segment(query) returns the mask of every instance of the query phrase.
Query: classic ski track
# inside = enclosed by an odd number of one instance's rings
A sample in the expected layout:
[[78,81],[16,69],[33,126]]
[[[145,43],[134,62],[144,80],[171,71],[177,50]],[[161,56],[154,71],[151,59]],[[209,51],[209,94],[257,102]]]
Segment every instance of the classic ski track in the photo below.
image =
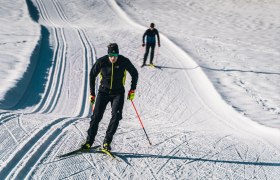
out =
[[[51,82],[47,89],[47,92],[45,96],[47,99],[46,98],[40,103],[44,105],[39,108],[43,109],[43,113],[49,113],[53,112],[57,104],[60,97],[60,95],[62,91],[63,80],[66,68],[66,49],[67,44],[66,42],[63,28],[55,28],[59,26],[60,25],[56,25],[49,17],[46,6],[44,4],[41,0],[36,0],[37,4],[44,20],[49,24],[54,27],[55,34],[55,40],[57,44],[57,46],[55,49],[55,54],[54,58],[55,62],[55,67],[50,77]],[[87,88],[87,77],[88,79],[87,72],[88,62],[89,56],[88,58],[87,52],[90,46],[85,44],[85,41],[80,34],[78,34],[79,38],[83,45],[84,49],[86,49],[84,53],[85,53],[84,58],[86,62],[85,66],[86,71],[84,71],[85,75],[82,77],[84,77],[84,81],[83,81],[86,86],[82,93],[80,94],[84,94]],[[83,97],[80,103],[80,104],[77,105],[76,110],[81,112],[78,112],[79,116],[83,116],[84,114],[84,110],[80,110],[85,108],[80,108],[80,106],[84,106],[83,102],[85,97]],[[57,11],[60,16],[62,21],[63,21],[63,17],[61,16],[61,12],[59,12],[59,9],[55,6]],[[39,111],[38,109],[35,111]],[[87,39],[86,41],[89,42]],[[56,84],[53,86],[51,85]],[[60,61],[57,60],[60,59]],[[57,77],[59,78],[54,78]]]
[[61,117],[62,121],[57,123],[58,128],[48,130],[50,131],[43,134],[41,139],[43,139],[43,143],[39,143],[39,145],[33,145],[29,152],[32,152],[25,155],[27,156],[24,162],[21,163],[21,170],[17,169],[13,176],[16,176],[15,179],[24,179],[34,171],[34,167],[38,164],[40,160],[44,158],[46,154],[47,154],[51,151],[51,147],[53,147],[53,143],[57,142],[57,139],[60,139],[60,134],[64,132],[62,131],[65,129],[73,123],[79,120],[79,118],[62,118]]
[[[47,95],[48,99],[47,98],[46,102],[44,106],[46,106],[42,109],[42,113],[52,113],[55,108],[58,102],[62,89],[63,79],[65,71],[65,51],[61,51],[59,50],[61,47],[60,43],[58,43],[57,52],[57,53],[55,56],[56,59],[59,59],[56,65],[52,79],[54,79],[54,80],[50,85],[51,87],[50,94]],[[55,34],[58,35],[57,32],[62,31],[60,32],[61,38],[62,40],[63,38],[63,43],[61,43],[63,47],[62,46],[63,50],[65,48],[64,44],[65,44],[63,29],[59,28],[58,30],[55,30]],[[59,41],[59,36],[55,36],[57,37],[57,42],[60,42]]]
[[54,88],[51,88],[54,90],[51,97],[49,105],[43,112],[44,113],[50,113],[54,111],[55,107],[56,107],[62,91],[63,79],[65,74],[66,66],[66,42],[65,38],[64,31],[63,29],[59,29],[61,30],[60,34],[62,38],[62,45],[61,49],[63,50],[58,50],[60,58],[60,64],[58,72],[55,79],[59,79],[58,80],[55,84]]
[[9,114],[3,117],[1,117],[0,122],[0,126],[5,123],[20,116],[20,114]]
[[83,58],[85,63],[83,64],[84,66],[84,74],[83,78],[84,84],[83,82],[84,88],[84,89],[80,90],[83,92],[79,93],[82,95],[82,101],[80,103],[81,105],[77,107],[78,109],[79,107],[80,111],[78,116],[83,117],[87,115],[85,111],[87,105],[88,106],[89,104],[86,100],[88,96],[87,95],[89,91],[89,84],[88,86],[89,78],[88,71],[89,65],[88,65],[90,57],[89,58],[88,51],[90,51],[90,50],[87,39],[86,41],[85,38],[84,33],[82,30],[81,33],[78,29],[78,34],[80,38],[81,42],[83,46],[84,56]]
[[61,80],[61,74],[63,63],[58,60],[62,60],[64,59],[58,57],[63,57],[63,56],[59,50],[61,47],[59,46],[64,46],[65,42],[64,38],[65,40],[64,34],[62,28],[58,27],[57,26],[49,17],[47,13],[47,11],[42,1],[38,0],[36,0],[37,7],[44,22],[48,25],[52,27],[55,42],[54,55],[53,60],[54,66],[52,66],[51,70],[49,73],[49,80],[47,84],[46,91],[42,99],[35,109],[34,107],[33,113],[36,113],[40,111],[46,112],[50,107],[53,103],[53,101],[52,101],[55,96],[55,91],[58,90],[59,84],[63,83],[56,80],[58,79],[53,77],[59,77],[59,80]]
[[0,113],[0,117],[1,119],[4,114],[5,116],[10,114],[10,112],[8,111],[1,111]]
[[39,9],[43,18],[46,22],[48,24],[54,29],[54,33],[53,34],[55,38],[56,46],[54,54],[54,65],[53,72],[50,77],[49,79],[51,80],[48,87],[52,87],[47,89],[47,92],[45,96],[48,99],[43,100],[42,104],[44,104],[44,108],[43,113],[48,113],[52,112],[57,104],[59,98],[62,91],[63,80],[65,72],[66,62],[66,43],[65,36],[63,28],[62,28],[51,20],[49,16],[46,8],[44,4],[41,0],[36,0]]
[[[27,176],[30,178],[38,171],[43,172],[40,174],[43,174],[46,169],[47,169],[49,165],[51,165],[53,161],[50,163],[51,162],[43,163],[47,160],[46,159],[50,157],[51,152],[53,152],[52,150],[54,147],[59,145],[58,141],[59,143],[60,141],[60,145],[57,152],[55,152],[51,159],[54,159],[66,140],[67,139],[63,139],[64,136],[66,136],[66,132],[64,130],[63,133],[60,133],[55,140],[51,142],[51,144],[47,149],[42,157],[38,162],[36,167],[33,167],[32,170],[30,170]],[[40,165],[47,166],[42,169],[39,168],[38,165]],[[68,138],[70,138],[69,136]]]
[[[85,96],[89,91],[89,78],[88,73],[89,75],[90,61],[92,59],[94,59],[93,50],[94,50],[89,40],[84,31],[77,27],[74,28],[78,31],[77,32],[78,36],[83,46],[84,56],[83,58],[85,62],[83,65],[84,65],[84,68],[82,68],[86,71],[82,71],[86,74],[82,77],[84,77],[84,83],[85,87],[83,91],[79,94],[84,94],[82,97],[82,102],[86,102],[87,96]],[[59,16],[62,21],[63,22],[73,28],[73,27],[67,18],[61,6],[58,1],[56,1],[52,0],[52,2],[57,11]],[[89,103],[81,103],[81,107],[77,107],[80,109],[85,109],[88,104]],[[87,112],[83,111],[79,111],[79,116],[87,116],[90,114],[84,114]]]
[[22,142],[22,144],[25,144],[21,147],[20,147],[14,151],[6,161],[7,163],[5,167],[0,171],[0,177],[6,177],[10,175],[11,175],[12,172],[17,170],[20,163],[25,160],[26,157],[28,161],[28,155],[32,155],[32,149],[36,148],[37,145],[41,138],[43,138],[45,134],[47,134],[51,133],[52,129],[52,128],[61,122],[65,121],[67,118],[61,118],[53,121],[49,124],[43,127],[39,130],[30,136],[31,137],[27,139]]
[[[66,127],[76,120],[68,121],[61,125],[60,124],[60,129],[55,130],[52,134],[52,126],[59,125],[61,120],[63,121],[68,118],[61,118],[44,127],[44,128],[34,135],[28,140],[26,142],[22,149],[17,151],[16,155],[10,158],[8,162],[6,167],[0,172],[1,177],[12,177],[21,178],[25,176],[30,173],[30,167],[38,163],[44,153],[51,142],[55,139],[57,134],[63,130],[60,130]],[[59,33],[55,27],[55,25],[48,16],[46,8],[44,6],[43,2],[39,1],[36,1],[41,13],[44,20],[54,26],[54,31],[55,39],[58,45],[55,50],[55,60],[60,56],[62,60],[66,61],[65,60],[66,47],[65,46],[66,42],[62,28],[58,28],[60,29],[60,36],[62,40],[63,47],[60,49],[60,42],[58,33]],[[58,65],[59,69],[55,67],[51,75],[51,80],[57,79],[53,77],[60,77],[58,81],[55,82],[56,86],[47,92],[48,96],[52,98],[51,102],[55,101],[55,105],[60,94],[57,93],[54,101],[53,97],[55,96],[55,90],[61,89],[62,85],[62,79],[63,75],[61,75],[62,69],[65,73],[65,63],[62,62]],[[46,139],[43,143],[35,144],[41,139]],[[80,109],[79,115],[83,114],[85,108]],[[80,34],[81,41],[84,45],[84,49],[87,48]],[[83,59],[88,60],[87,55],[85,51],[84,56],[86,57]],[[85,98],[82,98],[81,103],[85,104]],[[46,104],[47,100],[46,99],[40,102]],[[51,111],[56,107],[53,104]],[[48,103],[48,109],[52,104]],[[83,93],[88,89],[84,88]],[[86,82],[87,78],[83,78],[85,79],[84,83]],[[48,112],[47,108],[44,112]],[[84,77],[88,77],[85,74]],[[54,83],[48,83],[51,85]],[[40,109],[34,110],[39,111]]]
[[[61,153],[61,148],[64,146],[66,141],[71,138],[71,136],[67,136],[67,132],[62,133],[64,134],[60,134],[60,138],[57,138],[56,141],[53,142],[51,147],[49,148],[52,149],[56,147],[54,146],[58,146],[58,148],[56,152],[54,152],[54,155],[50,158],[52,159],[47,161],[49,162],[45,162],[42,159],[42,163],[43,161],[42,165],[50,165],[57,162],[61,161],[65,159],[67,159],[67,157],[65,158],[61,158],[57,160],[52,160],[56,158],[57,158],[58,155],[57,155],[60,151]],[[46,167],[42,170],[40,171],[44,171],[48,168]],[[45,156],[44,159],[48,158],[49,157]],[[63,137],[63,136],[65,136],[64,140]],[[60,140],[61,138],[61,142]]]
[[[46,128],[51,130],[51,126],[58,124],[59,122],[49,126],[45,127],[30,139],[25,145],[8,163],[7,167],[0,172],[4,176],[0,176],[2,177],[6,176],[20,178],[27,176],[32,171],[29,171],[31,167],[38,163],[44,153],[51,142],[56,139],[57,132],[62,131],[61,129],[66,127],[76,120],[72,120],[60,125],[60,129],[51,134],[50,130],[45,130]],[[55,107],[60,96],[59,92],[54,99],[55,94],[55,90],[60,89],[61,93],[62,82],[62,78],[65,71],[65,63],[62,62],[54,68],[50,76],[51,82],[54,78],[56,82],[55,88],[50,89],[51,83],[48,87],[47,93],[51,100],[49,101],[54,103],[45,103],[49,100],[45,99],[40,103],[43,104],[48,105],[48,107],[43,107],[40,104],[34,112],[44,109],[44,113],[48,112],[52,112]],[[56,39],[57,45],[55,52],[55,60],[58,58],[65,62],[66,44],[64,33],[62,27],[58,30],[54,27],[55,41]],[[93,57],[93,53],[91,50],[91,45],[84,32],[79,30],[77,33],[83,47],[84,55],[84,69],[88,69],[90,57],[94,58]],[[44,20],[54,26],[55,26],[48,16],[46,8],[42,1],[36,1],[41,13]],[[79,109],[78,116],[85,116],[85,106],[86,98],[87,97],[83,96],[81,103],[77,105],[77,109]],[[83,83],[87,85],[83,89],[81,94],[85,94],[88,89],[88,78],[87,71],[83,71],[85,75],[83,75],[84,79]],[[40,145],[33,143],[29,142],[38,142],[41,138],[46,140]],[[62,39],[63,48],[60,48],[60,44],[61,40],[58,39]],[[57,82],[55,77],[60,77]],[[63,118],[59,121],[62,121],[67,118]],[[90,52],[90,55],[87,54]],[[79,106],[83,106],[82,108]],[[18,167],[22,167],[21,169]]]
[[[55,45],[54,51],[53,64],[54,64],[51,68],[49,74],[49,79],[48,83],[46,87],[46,92],[42,99],[42,101],[38,104],[36,108],[34,108],[33,113],[37,113],[41,111],[47,106],[49,105],[48,98],[50,97],[50,93],[52,93],[53,89],[52,83],[57,80],[54,79],[54,74],[56,73],[57,61],[58,58],[57,57],[59,46],[60,46],[57,33],[57,28],[56,28],[53,26],[53,30]],[[42,21],[48,22],[53,25],[54,25],[54,24],[49,18],[44,8],[39,0],[35,0],[34,2],[35,2],[40,13],[40,17],[44,20]]]

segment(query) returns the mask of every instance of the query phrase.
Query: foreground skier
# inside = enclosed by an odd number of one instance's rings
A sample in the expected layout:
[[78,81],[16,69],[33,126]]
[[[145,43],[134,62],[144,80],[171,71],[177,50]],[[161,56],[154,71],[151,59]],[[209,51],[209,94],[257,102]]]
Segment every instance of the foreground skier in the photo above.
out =
[[[138,79],[138,73],[136,69],[129,59],[119,54],[118,44],[114,43],[108,44],[108,54],[98,59],[91,69],[90,76],[90,101],[92,106],[95,102],[95,105],[88,132],[86,143],[82,145],[82,149],[90,149],[95,139],[98,129],[98,125],[102,118],[107,105],[110,101],[112,110],[112,116],[107,129],[105,137],[103,143],[103,149],[107,151],[111,151],[111,144],[114,135],[118,127],[119,122],[122,118],[122,111],[124,103],[124,95],[125,91],[124,86],[126,75],[126,71],[128,71],[132,77],[131,86],[130,91],[129,89],[127,100],[134,100],[135,91]],[[97,98],[95,98],[95,83],[96,77],[100,72],[101,78]]]

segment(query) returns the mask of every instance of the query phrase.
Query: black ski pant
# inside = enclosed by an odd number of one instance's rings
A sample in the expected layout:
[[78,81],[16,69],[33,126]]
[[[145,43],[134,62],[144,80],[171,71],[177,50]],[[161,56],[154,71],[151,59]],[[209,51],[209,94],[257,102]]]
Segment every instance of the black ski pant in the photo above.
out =
[[143,64],[146,64],[147,56],[148,58],[149,51],[151,48],[150,60],[150,64],[154,63],[153,62],[154,54],[155,47],[155,43],[151,44],[146,44],[146,51],[145,51]]
[[119,122],[122,118],[122,111],[124,103],[124,93],[116,94],[111,94],[100,92],[99,92],[96,99],[93,115],[91,117],[90,128],[89,126],[88,133],[87,142],[88,142],[92,145],[95,139],[96,134],[97,134],[99,123],[100,122],[102,118],[107,105],[110,101],[112,110],[111,111],[112,116],[107,129],[103,144],[104,143],[111,143],[113,139],[113,137],[118,127],[119,123]]

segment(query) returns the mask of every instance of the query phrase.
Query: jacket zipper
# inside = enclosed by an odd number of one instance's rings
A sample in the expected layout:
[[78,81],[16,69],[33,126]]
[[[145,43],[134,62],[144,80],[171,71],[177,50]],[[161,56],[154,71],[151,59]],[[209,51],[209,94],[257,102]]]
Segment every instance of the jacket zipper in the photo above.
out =
[[114,66],[113,68],[114,64],[113,62],[112,64],[112,68],[111,72],[112,70],[111,77],[111,82],[110,87],[110,91],[111,93],[113,83],[113,79],[114,71]]

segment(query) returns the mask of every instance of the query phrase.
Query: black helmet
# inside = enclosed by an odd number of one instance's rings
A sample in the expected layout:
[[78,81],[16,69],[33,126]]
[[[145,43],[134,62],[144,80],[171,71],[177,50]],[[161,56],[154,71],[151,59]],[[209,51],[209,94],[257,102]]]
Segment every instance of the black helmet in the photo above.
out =
[[112,53],[115,54],[119,54],[119,52],[118,45],[115,43],[111,43],[107,46],[108,48],[108,54]]
[[155,26],[154,22],[153,24],[152,22],[150,25],[151,28],[154,28]]

